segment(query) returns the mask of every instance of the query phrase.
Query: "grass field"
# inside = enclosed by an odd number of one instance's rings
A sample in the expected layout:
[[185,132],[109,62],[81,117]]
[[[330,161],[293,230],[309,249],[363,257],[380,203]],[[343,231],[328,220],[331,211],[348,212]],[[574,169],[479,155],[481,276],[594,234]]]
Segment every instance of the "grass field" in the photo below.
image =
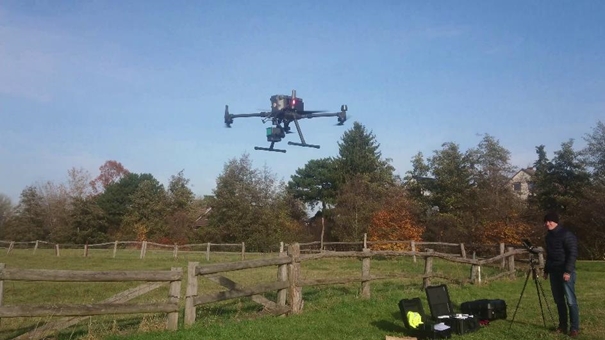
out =
[[[183,329],[183,314],[181,311],[179,332],[162,332],[165,322],[165,315],[134,315],[93,317],[58,334],[57,339],[281,339],[384,339],[386,335],[401,336],[406,334],[397,305],[401,298],[421,297],[428,313],[428,306],[425,295],[421,288],[424,261],[413,263],[411,258],[372,259],[371,274],[406,273],[405,279],[372,282],[372,298],[366,301],[359,297],[359,284],[303,288],[304,309],[302,314],[285,317],[275,317],[263,314],[261,307],[248,298],[236,299],[198,307],[196,324],[188,329]],[[563,339],[567,336],[553,334],[543,324],[536,288],[532,280],[528,284],[513,323],[510,323],[526,278],[522,267],[516,280],[503,279],[480,285],[464,285],[435,279],[432,284],[447,283],[456,311],[461,302],[485,298],[498,298],[506,300],[508,307],[508,320],[498,320],[474,333],[464,335],[464,339]],[[170,252],[149,252],[144,260],[139,259],[138,251],[122,251],[113,259],[109,250],[93,250],[87,258],[82,257],[82,251],[63,250],[58,258],[52,250],[40,250],[34,255],[31,251],[16,250],[9,255],[0,254],[0,262],[11,268],[92,270],[168,270],[172,267],[181,267],[186,271],[188,261],[206,262],[204,253],[180,253],[178,259],[173,259]],[[141,283],[59,283],[6,281],[4,285],[4,305],[71,303],[83,304],[97,302]],[[605,294],[602,288],[605,283],[605,262],[579,262],[577,290],[580,306],[582,332],[579,339],[605,339],[603,298]],[[359,276],[361,272],[361,261],[357,259],[325,259],[302,263],[302,278],[346,277]],[[0,322],[0,339],[10,339],[47,321],[50,318],[5,318]],[[273,267],[229,273],[228,278],[245,285],[275,280],[277,269]],[[469,276],[470,267],[436,260],[434,271],[463,280]],[[165,300],[169,291],[167,286],[135,300],[148,302]],[[210,263],[240,260],[240,254],[213,255]],[[200,278],[200,291],[209,292],[224,290],[220,286]],[[552,316],[556,319],[556,313],[548,282],[541,281],[546,292]],[[483,277],[496,273],[498,269],[484,268]],[[544,307],[548,327],[553,326],[548,309]],[[247,259],[276,256],[247,254]],[[267,298],[274,299],[276,294],[266,294]],[[181,296],[186,292],[184,283]]]

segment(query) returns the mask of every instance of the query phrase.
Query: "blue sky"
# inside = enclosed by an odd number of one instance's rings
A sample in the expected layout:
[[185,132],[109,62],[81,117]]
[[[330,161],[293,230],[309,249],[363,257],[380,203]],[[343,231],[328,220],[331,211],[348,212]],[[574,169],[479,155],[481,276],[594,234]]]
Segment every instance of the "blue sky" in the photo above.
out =
[[[512,164],[522,168],[534,162],[536,145],[545,144],[550,157],[563,141],[573,138],[578,149],[584,146],[583,138],[605,114],[605,2],[599,1],[218,1],[29,1],[7,0],[0,2],[0,191],[16,201],[24,187],[47,181],[66,182],[68,168],[86,168],[94,177],[105,160],[117,160],[132,172],[150,173],[163,183],[183,169],[197,195],[210,194],[226,161],[250,153],[255,167],[267,166],[284,181],[311,159],[338,155],[337,143],[354,121],[359,121],[375,134],[385,157],[391,158],[399,175],[410,169],[410,158],[419,151],[429,156],[445,142],[457,142],[463,150],[476,146],[486,132],[494,137],[512,153]],[[274,94],[288,94],[295,88],[308,109],[338,110],[341,104],[348,104],[350,120],[342,127],[335,126],[335,117],[302,121],[306,142],[322,145],[320,150],[280,144],[288,150],[286,154],[255,151],[254,146],[266,146],[265,124],[254,118],[236,120],[231,130],[223,127],[224,104],[229,104],[232,114],[269,108],[269,97]],[[295,133],[287,139],[297,141]]]

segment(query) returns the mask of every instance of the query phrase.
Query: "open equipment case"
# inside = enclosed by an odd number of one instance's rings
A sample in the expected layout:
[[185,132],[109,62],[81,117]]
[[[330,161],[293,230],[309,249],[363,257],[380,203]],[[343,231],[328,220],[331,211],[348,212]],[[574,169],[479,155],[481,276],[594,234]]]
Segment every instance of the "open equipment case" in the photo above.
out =
[[456,313],[453,308],[446,285],[428,286],[425,290],[430,309],[432,318],[438,322],[442,322],[451,327],[453,332],[459,335],[475,331],[480,328],[479,321],[475,315],[469,314]]
[[[401,299],[398,304],[405,327],[408,329],[409,335],[415,337],[419,340],[450,339],[452,330],[449,326],[443,324],[441,325],[425,314],[420,298],[417,297],[409,299]],[[409,323],[407,316],[408,312],[415,312],[421,315],[422,323],[416,327],[412,327]]]

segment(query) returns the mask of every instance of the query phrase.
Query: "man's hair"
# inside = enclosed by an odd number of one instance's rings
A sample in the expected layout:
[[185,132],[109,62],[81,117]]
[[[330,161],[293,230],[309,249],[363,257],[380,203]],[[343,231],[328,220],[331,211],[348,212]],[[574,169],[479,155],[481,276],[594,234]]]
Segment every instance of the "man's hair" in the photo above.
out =
[[548,212],[544,217],[544,222],[546,222],[550,221],[554,222],[558,224],[559,222],[559,217],[557,213],[555,212]]

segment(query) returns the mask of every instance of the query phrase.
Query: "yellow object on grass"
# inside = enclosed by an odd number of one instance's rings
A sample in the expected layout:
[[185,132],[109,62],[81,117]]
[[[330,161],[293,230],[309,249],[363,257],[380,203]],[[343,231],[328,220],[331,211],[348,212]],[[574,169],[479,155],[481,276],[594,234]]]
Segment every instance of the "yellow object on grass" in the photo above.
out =
[[416,328],[421,324],[423,324],[421,315],[417,312],[410,311],[407,313],[407,317],[408,323],[412,328]]

